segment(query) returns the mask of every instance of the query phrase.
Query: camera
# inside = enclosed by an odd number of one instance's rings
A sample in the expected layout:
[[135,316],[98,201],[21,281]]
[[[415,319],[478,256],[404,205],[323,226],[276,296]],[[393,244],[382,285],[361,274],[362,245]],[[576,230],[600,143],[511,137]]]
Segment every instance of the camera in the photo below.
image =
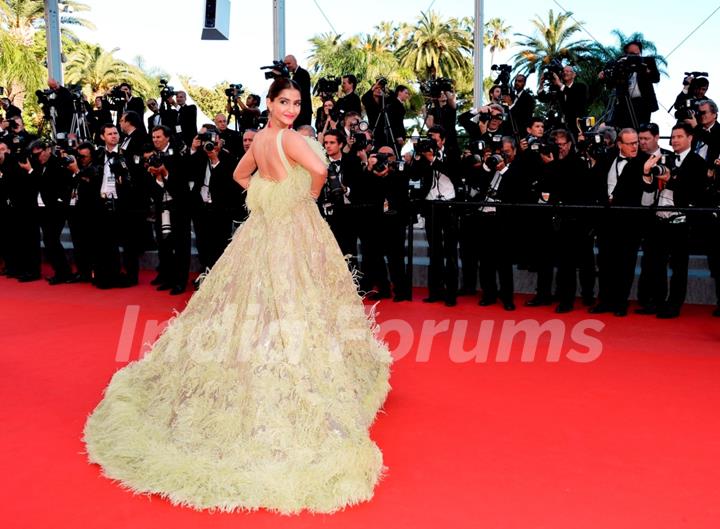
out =
[[259,69],[264,70],[270,70],[264,74],[266,80],[272,79],[274,80],[280,78],[289,78],[290,74],[289,70],[286,64],[282,61],[277,60],[273,60],[273,64],[268,66],[263,66]]
[[211,131],[205,131],[207,132],[197,134],[198,139],[203,143],[203,149],[207,152],[211,152],[217,147],[218,141],[219,136],[217,132]]
[[617,59],[608,63],[603,70],[603,74],[606,82],[624,87],[627,83],[631,75],[647,67],[646,58],[639,55],[625,55]]
[[485,166],[487,167],[489,171],[494,173],[497,169],[498,166],[501,162],[505,162],[503,156],[499,154],[493,154],[489,156],[484,161]]
[[243,85],[238,83],[239,84],[229,84],[227,88],[223,91],[228,98],[233,100],[240,96],[244,93]]
[[319,79],[315,87],[313,94],[321,96],[326,96],[337,93],[339,89],[341,82],[341,78],[332,78],[324,77]]
[[560,78],[562,78],[563,70],[563,65],[561,61],[557,59],[552,59],[543,69],[541,77],[542,81],[546,82],[552,87],[557,88],[553,83],[554,78],[553,74],[557,75]]
[[161,234],[163,238],[168,238],[171,234],[172,229],[171,228],[171,221],[170,210],[166,208],[162,210],[161,215]]
[[129,169],[124,157],[115,153],[108,153],[107,155],[110,169],[116,178],[119,177],[126,177],[129,173]]
[[368,140],[365,131],[367,131],[369,127],[368,123],[365,121],[359,121],[358,123],[351,124],[349,128],[353,139],[353,143],[351,147],[353,151],[359,151],[365,149],[368,145]]
[[670,171],[669,170],[666,166],[662,165],[654,165],[650,170],[650,175],[654,177],[658,177],[666,174]]
[[441,78],[431,79],[419,85],[422,94],[426,97],[435,99],[439,98],[442,92],[450,92],[454,91],[454,80],[449,78]]
[[699,100],[694,98],[690,98],[685,101],[685,105],[677,109],[674,115],[677,120],[681,121],[694,118],[697,113],[699,109]]
[[67,84],[66,87],[72,96],[75,100],[81,100],[83,96],[82,88],[82,84]]
[[[158,87],[160,88],[160,100],[165,101],[171,97],[175,96],[176,94],[174,87],[169,85],[167,79],[160,79]],[[122,97],[124,98],[124,94]]]
[[389,159],[391,155],[387,153],[375,153],[376,162],[373,167],[372,172],[379,173],[383,171],[387,168],[393,166],[398,166],[397,161],[392,161]]
[[148,159],[148,165],[151,167],[158,168],[164,165],[165,159],[169,156],[165,153],[159,152],[154,152]]
[[512,66],[505,64],[493,64],[491,67],[491,71],[498,73],[495,79],[495,83],[501,87],[501,92],[504,96],[509,94],[510,75],[511,77]]

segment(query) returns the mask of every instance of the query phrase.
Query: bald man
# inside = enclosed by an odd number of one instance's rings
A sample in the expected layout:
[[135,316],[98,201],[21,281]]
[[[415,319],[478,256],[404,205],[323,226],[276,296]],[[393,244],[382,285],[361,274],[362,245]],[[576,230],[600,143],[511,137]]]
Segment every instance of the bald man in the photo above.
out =
[[296,59],[293,55],[286,55],[284,62],[290,72],[292,79],[300,85],[301,95],[301,110],[299,115],[294,124],[295,128],[305,125],[311,124],[312,116],[311,87],[310,75],[307,71],[299,66]]

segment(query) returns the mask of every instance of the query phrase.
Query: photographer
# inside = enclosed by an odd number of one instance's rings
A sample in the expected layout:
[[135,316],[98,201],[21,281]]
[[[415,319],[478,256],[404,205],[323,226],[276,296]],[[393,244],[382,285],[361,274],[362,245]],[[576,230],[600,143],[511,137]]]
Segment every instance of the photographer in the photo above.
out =
[[458,282],[458,224],[457,213],[451,207],[445,206],[432,207],[432,203],[436,201],[451,202],[455,200],[457,192],[456,175],[447,169],[444,163],[437,158],[437,144],[431,139],[418,142],[415,149],[417,160],[413,163],[411,179],[420,181],[420,195],[424,200],[422,211],[429,248],[430,262],[428,282],[429,296],[422,301],[430,303],[444,300],[446,306],[452,307],[456,305]]
[[31,142],[32,142],[39,138],[26,130],[23,119],[19,115],[12,118],[3,120],[0,124],[0,129],[2,129],[2,139],[10,144],[11,149],[16,155],[22,152]]
[[195,235],[195,241],[202,270],[211,269],[226,247],[231,237],[233,216],[232,212],[243,190],[231,177],[237,160],[227,151],[223,149],[223,142],[217,129],[213,125],[207,124],[201,127],[198,134],[192,142],[188,161],[190,169],[190,208]]
[[515,78],[513,86],[513,93],[505,97],[505,102],[508,106],[511,120],[517,130],[521,131],[532,117],[535,108],[536,102],[532,92],[526,89],[526,76],[522,74],[518,74]]
[[16,251],[15,231],[10,227],[17,226],[13,204],[14,195],[12,187],[17,180],[18,166],[12,155],[10,145],[4,141],[0,141],[0,258],[4,264],[4,268],[0,273],[9,277],[18,277],[19,269],[17,264]]
[[88,122],[93,140],[93,142],[97,144],[101,142],[100,135],[100,129],[102,125],[113,122],[112,114],[110,108],[106,107],[107,101],[98,96],[94,100],[94,106],[88,114]]
[[[479,264],[479,273],[482,295],[478,303],[481,306],[494,305],[499,298],[505,310],[515,310],[511,241],[515,239],[511,233],[513,213],[508,210],[491,206],[482,206],[475,219],[476,237],[479,233],[480,239],[475,240]],[[481,184],[477,197],[478,201],[493,202],[504,202],[513,195],[508,191],[513,187],[518,176],[515,172],[514,162],[517,151],[515,141],[512,137],[504,136],[497,153],[488,152],[481,167]],[[499,278],[500,289],[497,283]]]
[[178,118],[175,132],[179,135],[185,145],[190,145],[197,134],[197,108],[195,104],[187,105],[187,95],[185,91],[177,91],[175,98],[177,105]]
[[31,154],[30,160],[20,161],[19,165],[27,174],[20,177],[32,181],[36,200],[32,218],[34,222],[33,231],[34,235],[28,243],[26,259],[28,265],[25,270],[26,276],[25,281],[40,277],[40,242],[39,231],[42,231],[42,240],[47,258],[54,272],[53,276],[47,279],[50,286],[74,281],[61,239],[61,234],[66,222],[68,205],[70,198],[72,176],[61,160],[53,154],[51,145],[43,140],[36,140],[27,147]]
[[215,117],[213,121],[223,143],[223,148],[230,152],[238,161],[244,153],[242,139],[242,135],[240,132],[233,130],[228,127],[228,121],[225,115],[219,112]]
[[73,245],[73,255],[77,268],[77,280],[81,282],[92,282],[93,260],[93,233],[95,229],[95,217],[93,207],[96,197],[92,197],[92,183],[95,179],[96,170],[93,164],[93,154],[95,149],[92,143],[87,142],[79,145],[73,158],[67,167],[72,174],[72,183],[69,207],[68,221]]
[[[658,318],[673,318],[678,317],[686,296],[689,255],[689,228],[687,214],[672,210],[656,211],[654,221],[646,247],[648,264],[651,268],[652,299],[655,304],[646,306],[641,313],[648,314],[656,313]],[[644,167],[644,180],[651,183],[660,179],[666,182],[659,194],[657,205],[663,207],[675,206],[685,208],[703,204],[706,198],[704,194],[707,188],[707,167],[705,162],[699,155],[692,151],[693,129],[688,123],[678,123],[672,128],[671,141],[674,156],[666,160],[666,165],[660,164],[661,158],[654,156],[649,158]],[[668,262],[672,270],[669,293],[667,286],[668,281],[667,272]]]
[[[136,183],[131,175],[128,161],[121,152],[120,135],[116,127],[110,123],[102,125],[100,137],[104,145],[95,152],[94,159],[95,170],[90,183],[93,213],[93,235],[95,286],[100,289],[127,287],[137,283],[139,260],[138,244],[133,242],[140,234],[137,230],[138,226],[128,222],[129,215],[134,206],[136,191],[132,188]],[[123,124],[125,115],[119,120]],[[124,263],[125,273],[121,272]],[[121,261],[121,246],[123,249]]]
[[152,98],[146,99],[146,105],[151,114],[147,117],[147,130],[150,131],[155,127],[163,124],[163,120],[156,99]]
[[573,67],[568,65],[563,67],[561,76],[554,72],[551,73],[551,88],[554,89],[562,116],[561,120],[571,132],[577,131],[577,119],[587,114],[588,102],[588,88],[586,84],[576,80],[577,75]]
[[676,109],[675,116],[680,122],[685,119],[695,112],[697,101],[707,99],[706,93],[709,87],[709,81],[707,77],[707,72],[686,72],[686,76],[683,81],[683,88],[676,98],[672,108]]
[[[408,192],[409,180],[402,164],[398,164],[393,148],[383,145],[376,153],[369,155],[367,173],[363,176],[364,186],[372,195],[368,200],[373,206],[368,215],[364,215],[366,221],[361,230],[363,262],[367,254],[368,259],[374,267],[371,273],[372,280],[380,288],[376,295],[368,295],[369,299],[390,298],[390,283],[392,285],[395,302],[411,301],[412,295],[411,284],[405,269],[405,243],[407,236],[407,228],[410,222],[410,202]],[[384,261],[387,257],[387,267]]]
[[446,143],[453,149],[457,151],[458,147],[456,127],[457,113],[457,105],[455,93],[451,90],[441,90],[437,97],[431,97],[432,106],[427,115],[426,124],[429,129],[436,125],[442,126],[446,134]]
[[55,112],[55,129],[57,133],[63,133],[67,134],[70,130],[71,125],[74,112],[73,97],[69,90],[65,87],[61,85],[54,78],[48,78],[48,84],[49,90],[45,92],[45,96],[43,106],[50,112],[49,108],[54,108]]
[[697,101],[697,112],[683,121],[694,127],[693,136],[693,150],[706,161],[709,169],[714,169],[717,165],[717,160],[720,155],[720,125],[717,121],[718,113],[718,108],[716,103],[708,99]]
[[493,104],[480,107],[461,114],[458,119],[459,124],[467,131],[470,141],[482,141],[489,144],[495,141],[499,141],[501,137],[512,133],[504,124],[505,117],[504,108],[498,104]]
[[255,94],[249,94],[244,103],[240,94],[235,99],[235,104],[231,105],[229,101],[227,105],[227,110],[230,116],[234,118],[237,127],[241,132],[250,129],[257,129],[259,125],[259,120],[261,113],[259,106],[261,101],[260,97]]
[[[576,211],[540,212],[536,215],[537,260],[538,264],[537,295],[525,304],[528,306],[550,305],[553,269],[557,261],[557,294],[560,301],[555,312],[562,313],[573,311],[578,267],[580,271],[581,292],[584,301],[593,298],[594,282],[594,253],[589,220]],[[577,154],[571,132],[558,128],[550,134],[548,148],[540,153],[544,166],[538,185],[540,196],[539,203],[573,205],[591,204],[593,199],[591,182],[586,164]]]
[[296,59],[293,55],[288,55],[284,58],[284,62],[294,81],[299,85],[301,94],[301,106],[300,113],[293,124],[295,128],[302,125],[311,124],[312,116],[311,81],[308,71],[299,66]]
[[152,179],[151,190],[155,207],[155,223],[159,262],[158,275],[151,283],[158,285],[157,290],[169,290],[171,295],[182,294],[186,289],[189,276],[191,241],[190,216],[189,206],[190,194],[189,183],[179,151],[171,145],[172,131],[165,125],[153,129],[151,138],[154,150],[150,153],[146,153],[147,171]]
[[[642,57],[642,43],[635,41],[625,44],[623,49],[624,55],[606,67],[599,75],[600,79],[605,80],[614,84],[617,98],[610,123],[618,128],[633,127],[637,129],[641,124],[646,124],[650,122],[651,113],[659,109],[653,85],[661,80],[655,59],[651,57]],[[614,74],[608,75],[608,67]]]
[[323,144],[329,160],[328,177],[318,200],[321,213],[328,223],[344,256],[349,256],[349,263],[351,270],[357,268],[357,246],[359,222],[359,209],[348,207],[355,204],[354,191],[355,187],[363,177],[362,167],[359,158],[353,153],[344,153],[343,148],[346,141],[343,134],[336,130],[331,130],[324,133]]
[[117,112],[117,125],[119,126],[120,117],[127,111],[133,111],[142,116],[144,113],[144,105],[143,100],[139,97],[132,96],[132,88],[130,84],[126,82],[122,82],[114,91],[114,96],[118,96],[118,104],[115,109]]
[[17,107],[12,104],[9,98],[5,97],[0,99],[0,104],[2,108],[5,113],[5,119],[9,119],[15,117],[22,117],[22,111]]
[[[355,91],[357,86],[357,79],[355,75],[350,74],[342,76],[342,81],[341,88],[344,95],[337,101],[336,108],[339,115],[350,112],[361,113],[361,102],[360,98]],[[319,131],[320,129],[315,128]]]
[[316,110],[315,129],[321,139],[326,131],[337,128],[337,121],[333,118],[335,103],[332,98],[324,100],[322,106]]

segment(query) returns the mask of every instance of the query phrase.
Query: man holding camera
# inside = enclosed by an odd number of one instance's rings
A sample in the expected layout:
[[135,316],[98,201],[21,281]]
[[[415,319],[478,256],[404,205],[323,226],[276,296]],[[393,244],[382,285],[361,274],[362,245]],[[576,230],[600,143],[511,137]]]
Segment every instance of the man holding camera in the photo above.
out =
[[[640,312],[644,314],[657,314],[657,318],[673,318],[678,317],[686,296],[689,255],[689,227],[687,214],[676,210],[664,210],[655,212],[655,220],[646,247],[648,264],[651,268],[650,273],[653,305],[648,305]],[[707,167],[705,161],[696,153],[692,151],[692,145],[694,130],[688,123],[678,123],[672,128],[671,141],[674,155],[661,164],[661,157],[651,156],[644,165],[644,180],[651,183],[659,179],[665,180],[665,184],[659,195],[657,205],[664,208],[671,207],[687,208],[704,203],[707,186]],[[672,270],[669,293],[667,286],[667,270],[668,262]]]
[[13,105],[9,98],[4,97],[0,99],[0,104],[5,114],[4,116],[6,120],[7,119],[15,117],[22,117],[22,111],[17,107]]
[[73,281],[70,267],[61,242],[61,234],[65,225],[70,197],[72,176],[61,160],[53,154],[52,147],[43,140],[36,140],[28,146],[32,159],[19,162],[19,166],[28,174],[23,177],[33,181],[35,193],[33,237],[28,242],[26,258],[28,265],[25,270],[25,277],[20,281],[27,281],[39,278],[41,261],[39,232],[42,231],[42,240],[47,258],[54,272],[53,276],[48,279],[49,284],[54,285]]
[[221,113],[217,113],[213,121],[213,122],[223,143],[223,148],[230,152],[234,156],[237,161],[244,153],[242,142],[242,133],[239,132],[228,127],[228,121],[226,116]]
[[244,103],[242,100],[242,96],[238,95],[235,99],[234,105],[231,105],[229,101],[227,107],[228,112],[235,120],[236,126],[241,132],[250,129],[257,129],[259,125],[259,120],[261,115],[260,104],[261,100],[259,96],[255,94],[248,94]]
[[301,106],[300,113],[294,123],[295,127],[311,124],[312,118],[311,80],[308,71],[299,66],[294,55],[288,55],[284,58],[284,62],[287,67],[292,79],[299,85],[301,94]]
[[686,76],[683,82],[683,88],[676,98],[672,108],[676,109],[675,116],[678,120],[684,120],[694,111],[697,101],[707,99],[706,93],[709,87],[709,81],[707,77],[707,72],[686,72]]
[[357,268],[357,250],[359,210],[351,207],[355,203],[354,196],[355,185],[362,179],[363,173],[360,161],[354,153],[344,153],[343,148],[346,141],[343,134],[336,130],[330,130],[325,133],[323,140],[326,153],[330,162],[328,169],[328,178],[318,201],[322,214],[327,221],[344,256],[348,256],[351,269]]
[[144,113],[144,105],[143,100],[139,97],[133,96],[132,92],[132,88],[130,84],[126,82],[124,82],[117,86],[123,97],[120,105],[117,109],[117,125],[119,126],[120,117],[127,111],[133,111],[142,116]]
[[436,125],[443,127],[446,136],[445,141],[449,146],[457,151],[458,147],[456,127],[457,113],[457,103],[455,93],[451,90],[441,90],[436,98],[432,97],[432,108],[426,118],[426,124],[429,130]]
[[172,131],[165,125],[153,129],[151,139],[154,148],[147,158],[147,170],[153,182],[151,192],[155,204],[156,230],[159,262],[158,275],[150,284],[158,285],[157,290],[169,290],[171,295],[179,295],[186,291],[189,275],[191,244],[191,223],[189,207],[190,195],[190,187],[180,154],[171,144]]
[[573,67],[569,65],[563,67],[561,77],[554,72],[552,74],[552,83],[557,91],[558,100],[564,122],[568,130],[572,132],[577,132],[577,119],[587,114],[588,96],[588,88],[586,84],[576,80],[577,75]]
[[357,79],[355,75],[351,74],[342,76],[342,81],[341,88],[344,95],[337,101],[336,108],[339,116],[350,111],[354,112],[361,113],[361,102],[360,98],[355,91],[357,86]]
[[[403,166],[397,162],[394,150],[389,146],[382,146],[368,158],[367,174],[363,176],[364,183],[363,187],[367,189],[367,201],[371,206],[371,211],[365,217],[366,222],[361,232],[361,240],[363,244],[363,261],[366,256],[372,261],[373,270],[371,278],[379,288],[377,294],[367,296],[371,299],[390,297],[390,283],[393,287],[394,302],[411,301],[412,297],[411,283],[405,268],[405,243],[407,236],[407,227],[410,222],[410,202],[408,192],[409,180]],[[384,261],[387,257],[387,267]]]
[[232,232],[232,209],[243,189],[231,177],[236,164],[236,158],[223,148],[223,142],[217,129],[209,123],[201,127],[198,134],[192,142],[189,157],[190,175],[190,209],[196,237],[195,241],[202,270],[211,269],[229,242]]
[[412,166],[413,173],[412,179],[420,181],[420,196],[424,198],[422,213],[425,220],[425,229],[429,247],[430,261],[428,282],[429,294],[423,301],[428,303],[444,301],[446,306],[452,307],[456,305],[458,282],[458,221],[456,212],[449,206],[433,206],[433,202],[451,202],[455,200],[457,192],[456,176],[448,166],[437,157],[438,146],[433,139],[419,141],[415,149],[417,159]]
[[94,263],[93,237],[96,217],[93,207],[92,184],[95,180],[95,168],[93,164],[93,156],[95,149],[92,143],[87,142],[79,145],[67,168],[72,174],[72,187],[69,205],[68,221],[73,245],[73,256],[77,269],[77,280],[83,282],[91,282]]

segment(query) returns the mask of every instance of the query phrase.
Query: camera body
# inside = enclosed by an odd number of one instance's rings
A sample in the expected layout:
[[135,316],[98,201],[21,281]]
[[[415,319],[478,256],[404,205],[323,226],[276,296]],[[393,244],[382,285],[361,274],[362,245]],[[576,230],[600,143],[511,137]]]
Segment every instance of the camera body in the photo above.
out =
[[647,58],[639,55],[625,55],[607,64],[603,70],[603,74],[606,82],[620,86],[626,85],[629,79],[632,74],[644,70],[647,66]]
[[259,69],[264,70],[270,70],[264,74],[266,80],[282,78],[289,78],[290,74],[289,70],[287,66],[283,61],[277,60],[273,60],[273,65],[263,66]]
[[676,110],[675,115],[676,119],[680,121],[694,118],[697,113],[699,109],[699,100],[694,98],[688,98],[685,102],[684,106]]
[[160,152],[154,152],[148,159],[148,165],[154,168],[158,168],[164,165],[166,158],[168,158],[168,154]]
[[218,144],[219,140],[219,133],[212,131],[205,131],[207,132],[197,134],[198,139],[202,142],[203,148],[206,152],[211,152],[215,149]]
[[167,79],[160,79],[158,86],[160,89],[160,97],[161,101],[166,101],[171,97],[175,96],[176,94],[174,87],[169,85]]
[[315,86],[314,93],[312,94],[327,98],[329,96],[337,93],[341,84],[341,79],[336,77],[334,78],[324,77],[319,79]]
[[229,84],[227,88],[225,89],[224,93],[229,99],[234,100],[245,92],[242,84],[238,83],[236,84]]
[[495,79],[495,83],[501,87],[501,91],[502,95],[509,95],[510,78],[512,70],[512,66],[507,64],[493,64],[491,67],[491,71],[497,72],[497,76]]
[[442,92],[450,92],[454,91],[454,79],[442,77],[440,78],[431,79],[419,85],[422,94],[426,97],[435,99],[439,98]]
[[542,81],[548,84],[552,88],[550,89],[556,90],[557,88],[553,83],[554,78],[553,74],[557,75],[560,79],[562,76],[564,67],[562,63],[559,59],[552,59],[548,64],[544,66],[541,76]]

